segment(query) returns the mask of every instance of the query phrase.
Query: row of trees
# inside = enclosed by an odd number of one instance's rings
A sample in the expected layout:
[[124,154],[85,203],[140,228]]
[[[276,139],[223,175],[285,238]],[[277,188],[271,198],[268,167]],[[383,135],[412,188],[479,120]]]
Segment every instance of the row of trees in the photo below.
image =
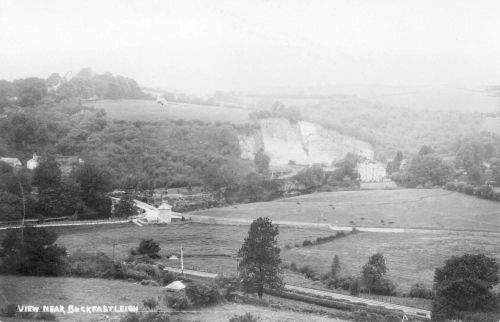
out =
[[[46,157],[41,161],[39,166],[32,172],[28,170],[15,170],[6,163],[0,162],[0,220],[17,220],[23,218],[36,218],[70,216],[78,214],[80,218],[93,217],[106,218],[110,217],[111,205],[110,200],[107,195],[111,188],[111,179],[109,173],[101,166],[90,161],[78,167],[68,176],[63,176],[58,163],[53,157]],[[39,190],[37,195],[30,194],[34,186]]]

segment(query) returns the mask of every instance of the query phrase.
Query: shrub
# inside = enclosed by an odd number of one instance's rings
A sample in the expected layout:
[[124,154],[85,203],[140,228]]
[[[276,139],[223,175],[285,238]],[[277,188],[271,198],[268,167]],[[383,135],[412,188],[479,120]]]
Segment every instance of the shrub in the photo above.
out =
[[308,266],[307,265],[302,267],[299,270],[300,273],[304,274],[307,278],[315,280],[317,279],[317,275],[315,271]]
[[70,268],[71,275],[82,277],[93,277],[95,278],[110,277],[112,272],[113,266],[113,262],[111,258],[105,254],[101,252],[95,254],[81,251],[82,250],[78,250],[69,256],[69,260]]
[[130,268],[127,268],[124,273],[124,278],[132,279],[138,281],[146,280],[149,279],[149,275],[147,273],[140,271],[135,270]]
[[7,317],[14,317],[16,313],[17,309],[17,305],[13,304],[9,304],[2,308],[1,311],[1,315]]
[[470,185],[471,184],[466,184],[463,188],[463,192],[467,194],[472,195],[474,194],[474,186]]
[[374,284],[371,290],[373,293],[381,295],[387,295],[391,296],[396,294],[395,289],[396,289],[396,285],[390,280],[386,278],[383,278]]
[[234,296],[233,292],[240,289],[241,285],[239,277],[218,277],[215,281],[215,282],[226,299],[230,300],[234,298]]
[[236,315],[230,318],[229,321],[230,322],[258,322],[260,319],[258,317],[254,317],[252,314],[247,312],[248,313],[246,313],[242,315]]
[[313,244],[311,240],[304,240],[302,244],[303,247],[312,246]]
[[177,280],[177,276],[175,273],[171,272],[165,272],[161,279],[161,283],[164,287],[165,286]]
[[295,262],[292,262],[290,265],[290,270],[294,271],[295,273],[298,269],[297,266]]
[[159,244],[152,239],[142,239],[137,250],[138,253],[143,255],[147,255],[152,258],[159,258],[158,252],[160,251],[160,247]]
[[424,285],[419,283],[415,283],[411,288],[409,295],[411,297],[427,299],[433,299],[434,295],[434,293],[432,289],[428,288]]
[[153,298],[148,298],[144,300],[143,299],[143,304],[145,308],[150,309],[154,309],[158,306],[158,302]]
[[351,295],[357,296],[359,294],[360,290],[360,284],[358,280],[359,279],[354,279],[351,283],[349,289]]
[[141,281],[141,285],[154,286],[160,286],[159,283],[153,280],[149,279],[146,279]]
[[159,279],[161,274],[160,271],[156,265],[145,263],[139,263],[134,266],[134,268],[135,270],[144,272],[154,279]]
[[200,306],[219,303],[220,297],[217,286],[213,284],[209,284],[198,282],[193,282],[186,287],[186,294],[191,303],[196,306]]
[[166,297],[166,302],[167,306],[174,309],[179,311],[187,309],[189,305],[189,303],[188,299],[185,294],[178,292],[180,293],[176,293],[168,294]]

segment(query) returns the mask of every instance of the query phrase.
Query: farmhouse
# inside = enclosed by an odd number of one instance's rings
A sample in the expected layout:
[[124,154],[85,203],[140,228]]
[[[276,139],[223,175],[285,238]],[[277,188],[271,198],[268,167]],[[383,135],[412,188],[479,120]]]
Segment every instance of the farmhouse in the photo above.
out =
[[39,156],[35,153],[33,153],[33,155],[32,159],[28,160],[27,163],[27,168],[31,170],[33,170],[37,168],[39,164],[39,162],[40,156]]
[[379,182],[383,180],[387,175],[386,170],[383,164],[378,162],[373,162],[366,160],[357,165],[357,169],[359,176],[361,182]]
[[15,168],[18,167],[22,167],[22,165],[21,161],[17,158],[4,157],[0,157],[0,161],[4,162]]

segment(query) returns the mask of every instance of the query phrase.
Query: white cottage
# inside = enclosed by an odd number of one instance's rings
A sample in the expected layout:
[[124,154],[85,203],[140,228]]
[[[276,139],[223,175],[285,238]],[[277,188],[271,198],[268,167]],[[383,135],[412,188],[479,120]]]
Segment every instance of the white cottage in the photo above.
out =
[[39,164],[40,156],[39,156],[35,153],[33,153],[33,155],[32,159],[28,160],[27,163],[27,168],[31,170],[33,170],[37,168]]

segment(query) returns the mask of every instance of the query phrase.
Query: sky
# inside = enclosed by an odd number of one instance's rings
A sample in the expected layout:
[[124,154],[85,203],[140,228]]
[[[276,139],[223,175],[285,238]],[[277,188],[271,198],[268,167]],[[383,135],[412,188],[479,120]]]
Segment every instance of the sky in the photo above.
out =
[[305,88],[315,86],[353,84],[410,85],[438,85],[467,86],[500,84],[500,0],[363,0],[303,0],[251,0],[170,1],[166,0],[90,0],[80,1],[58,0],[0,0],[0,79],[10,80],[32,76],[47,77],[53,72],[64,74],[88,67],[99,73],[107,71],[134,78],[143,86],[197,93],[208,93],[215,90],[256,90],[270,88]]

